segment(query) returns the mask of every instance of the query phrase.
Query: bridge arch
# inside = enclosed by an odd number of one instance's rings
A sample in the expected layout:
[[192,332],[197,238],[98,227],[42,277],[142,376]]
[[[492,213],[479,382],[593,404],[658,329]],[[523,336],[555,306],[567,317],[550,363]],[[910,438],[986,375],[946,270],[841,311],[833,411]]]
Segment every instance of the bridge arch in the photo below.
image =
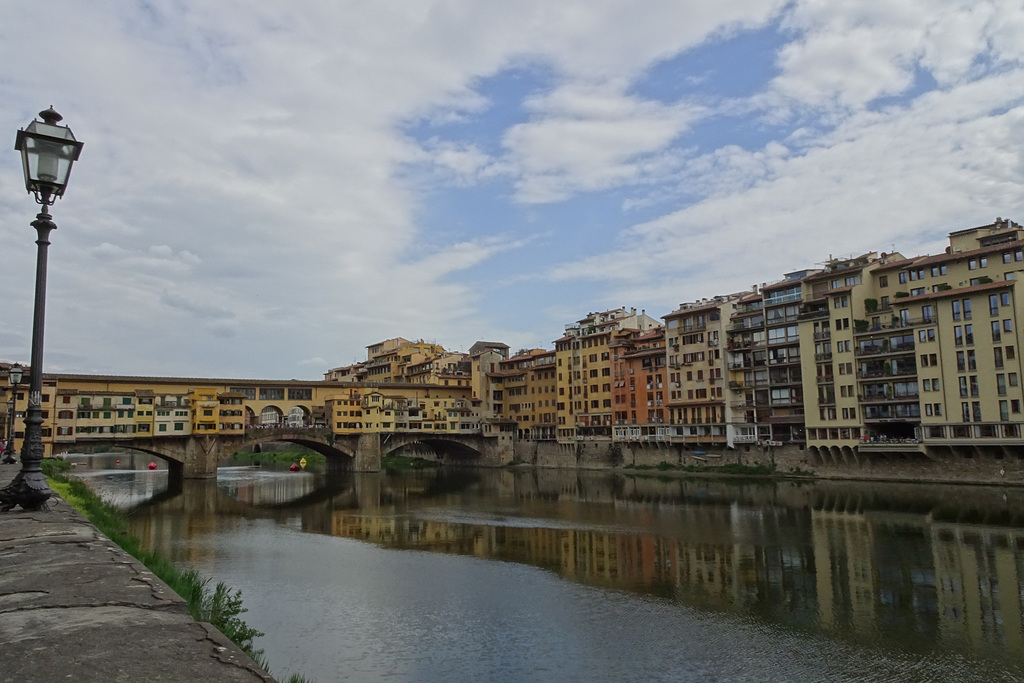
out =
[[[249,429],[240,444],[241,449],[250,448],[257,452],[267,443],[282,442],[291,443],[302,446],[325,456],[329,470],[352,470],[356,456],[356,443],[343,439],[336,439],[327,429],[303,428],[268,428]],[[222,457],[229,455],[224,453]]]
[[481,449],[462,440],[451,439],[436,435],[407,435],[403,438],[392,439],[388,434],[383,440],[381,450],[381,457],[399,454],[402,450],[416,451],[418,447],[425,447],[431,451],[437,460],[453,460],[462,462],[481,459],[482,454]]
[[144,445],[133,442],[127,443],[119,441],[90,441],[86,444],[91,448],[100,447],[105,448],[116,447],[158,458],[167,463],[169,471],[173,478],[180,478],[184,471],[185,463],[185,454],[181,449],[173,446],[169,447],[163,447],[159,444]]
[[271,425],[276,426],[284,423],[284,414],[282,410],[275,405],[266,405],[261,411],[259,416],[258,425],[265,426]]
[[284,420],[284,424],[289,427],[303,427],[310,424],[311,413],[308,409],[301,405],[297,405],[290,408]]

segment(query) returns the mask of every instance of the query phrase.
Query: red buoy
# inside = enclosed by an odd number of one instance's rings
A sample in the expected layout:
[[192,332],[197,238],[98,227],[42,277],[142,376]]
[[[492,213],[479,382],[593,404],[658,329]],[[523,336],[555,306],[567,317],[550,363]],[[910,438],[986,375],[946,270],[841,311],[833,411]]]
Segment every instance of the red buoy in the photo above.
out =
[[148,466],[148,469],[153,470],[157,468],[157,466],[155,462],[151,461]]
[[300,470],[301,468],[298,463],[294,463],[290,466],[289,470],[294,472]]
[[120,464],[120,460],[118,460],[120,459],[116,460],[116,464]]

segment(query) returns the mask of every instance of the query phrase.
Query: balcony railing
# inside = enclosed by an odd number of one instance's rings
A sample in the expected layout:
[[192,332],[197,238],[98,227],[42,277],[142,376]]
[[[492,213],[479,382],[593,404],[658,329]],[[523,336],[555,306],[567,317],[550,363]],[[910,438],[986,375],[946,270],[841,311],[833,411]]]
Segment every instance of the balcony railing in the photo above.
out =
[[829,316],[829,308],[824,308],[820,309],[816,309],[801,311],[796,318],[800,321],[804,321],[820,319],[827,319]]
[[910,403],[917,403],[921,395],[918,394],[898,396],[891,394],[880,394],[878,395],[870,395],[858,396],[858,400],[865,403],[895,402]]
[[915,353],[916,348],[913,342],[901,343],[894,345],[885,344],[880,346],[859,347],[855,349],[855,356],[859,357],[889,354],[911,354]]
[[764,300],[764,305],[768,307],[786,303],[790,303],[802,300],[802,292],[792,292],[792,293],[776,296],[766,296]]
[[866,379],[884,377],[893,377],[912,376],[917,374],[917,367],[910,367],[908,368],[900,368],[887,370],[881,369],[857,370],[857,378]]

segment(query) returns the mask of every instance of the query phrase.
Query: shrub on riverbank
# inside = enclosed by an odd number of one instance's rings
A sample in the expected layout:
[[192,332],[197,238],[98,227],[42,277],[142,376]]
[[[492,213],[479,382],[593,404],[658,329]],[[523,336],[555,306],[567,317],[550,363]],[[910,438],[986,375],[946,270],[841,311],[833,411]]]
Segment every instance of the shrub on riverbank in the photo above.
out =
[[[83,483],[64,474],[70,466],[66,460],[54,458],[43,459],[42,467],[52,489],[65,501],[81,513],[105,535],[142,563],[186,601],[190,613],[194,619],[212,624],[263,668],[269,670],[262,650],[254,649],[253,640],[265,634],[248,626],[239,615],[247,611],[242,605],[241,590],[232,590],[220,581],[211,589],[211,579],[202,578],[195,569],[181,570],[163,558],[143,548],[139,539],[130,532],[126,516],[118,509],[104,502]],[[307,679],[299,675],[291,675],[286,683],[308,683]]]

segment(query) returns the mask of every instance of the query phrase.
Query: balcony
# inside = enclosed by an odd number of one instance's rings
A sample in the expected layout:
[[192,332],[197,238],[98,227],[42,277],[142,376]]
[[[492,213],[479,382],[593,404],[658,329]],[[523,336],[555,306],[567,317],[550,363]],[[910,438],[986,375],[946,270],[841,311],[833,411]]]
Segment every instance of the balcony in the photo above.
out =
[[789,325],[799,321],[799,315],[789,315],[787,316],[766,317],[766,325],[769,327],[773,327],[781,325]]
[[829,309],[825,306],[824,308],[808,309],[800,311],[797,317],[798,321],[806,321],[824,319],[829,319]]
[[892,422],[908,422],[920,423],[920,404],[914,403],[873,404],[865,406],[862,412],[863,423]]
[[820,375],[816,377],[816,383],[819,385],[828,384],[832,384],[835,380],[835,376],[830,374],[825,375]]
[[912,403],[916,404],[920,398],[920,394],[904,395],[897,396],[890,393],[884,394],[877,394],[858,396],[858,400],[863,403],[882,403],[886,402],[903,403]]
[[869,379],[889,377],[899,377],[916,376],[917,372],[916,366],[912,367],[900,368],[885,370],[887,369],[879,369],[857,370],[856,376],[861,379]]
[[768,421],[771,424],[803,424],[805,420],[805,416],[802,414],[789,414],[787,415],[773,415],[769,416]]
[[733,361],[728,364],[729,370],[749,369],[766,367],[767,364],[765,360],[759,360],[755,361]]
[[727,329],[732,332],[744,331],[749,330],[753,331],[755,330],[759,331],[764,329],[764,324],[762,319],[755,323],[747,319],[740,319],[730,324]]
[[915,353],[916,348],[913,342],[901,343],[891,346],[887,343],[880,345],[875,345],[864,347],[857,347],[854,351],[856,357],[885,355],[890,354],[911,354]]
[[764,300],[764,306],[769,307],[782,304],[796,302],[802,299],[802,292],[793,292],[787,294],[776,296],[766,296]]
[[830,351],[825,353],[819,353],[815,354],[815,362],[831,362],[833,355]]
[[733,338],[730,342],[728,348],[731,351],[738,351],[755,349],[764,347],[766,344],[766,340],[761,340],[755,341],[751,339]]
[[902,330],[922,325],[936,324],[938,319],[930,317],[924,318],[919,318],[897,319],[893,321],[876,325],[862,325],[853,327],[855,336],[870,334],[890,330]]
[[815,332],[813,336],[814,341],[821,341],[830,340],[832,331],[828,330],[823,331]]

